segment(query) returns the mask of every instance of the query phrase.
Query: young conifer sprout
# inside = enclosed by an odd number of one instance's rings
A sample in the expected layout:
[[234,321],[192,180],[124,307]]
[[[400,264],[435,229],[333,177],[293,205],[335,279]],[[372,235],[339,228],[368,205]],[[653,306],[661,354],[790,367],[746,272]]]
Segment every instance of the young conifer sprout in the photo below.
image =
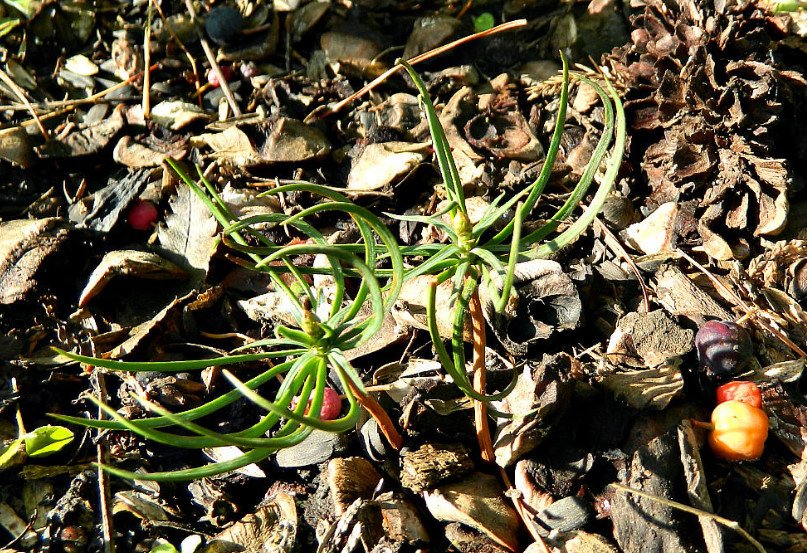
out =
[[[267,273],[277,289],[289,299],[296,326],[276,325],[274,338],[263,339],[234,350],[231,355],[212,359],[164,362],[125,362],[100,359],[62,352],[74,360],[111,370],[176,372],[275,359],[285,360],[244,383],[228,372],[224,373],[235,389],[194,409],[174,414],[138,395],[135,399],[156,416],[138,420],[128,420],[96,398],[92,398],[111,419],[91,420],[57,415],[62,420],[95,428],[131,431],[153,441],[177,447],[197,449],[230,445],[247,451],[236,459],[185,470],[137,474],[114,467],[104,467],[109,471],[125,478],[166,481],[194,479],[230,471],[266,458],[278,450],[300,443],[314,428],[334,432],[344,432],[354,427],[358,419],[361,401],[370,402],[360,378],[344,354],[374,336],[380,329],[385,313],[396,299],[402,285],[403,263],[396,241],[383,223],[369,211],[351,203],[341,194],[313,184],[296,184],[280,187],[270,192],[305,191],[327,200],[294,216],[271,214],[237,220],[200,172],[201,186],[187,176],[174,161],[168,164],[204,202],[222,226],[230,246],[245,254],[243,265]],[[244,430],[224,434],[213,431],[195,422],[244,397],[267,412],[258,422]],[[362,258],[354,253],[355,248],[329,244],[304,217],[324,211],[340,213],[353,219],[362,237]],[[342,416],[320,417],[329,387],[328,376],[332,370],[347,398],[350,409]],[[307,243],[281,246],[272,243],[255,225],[285,225],[307,237]],[[334,294],[328,298],[310,286],[303,273],[329,274],[334,284]],[[328,260],[325,268],[299,267],[295,260],[309,255],[320,255]],[[383,289],[374,271],[383,257],[390,265],[388,281]],[[283,380],[270,401],[255,391],[282,376]],[[360,282],[354,297],[350,299],[346,292],[346,280],[357,278]],[[184,434],[162,430],[170,427],[182,429]],[[249,245],[246,235],[260,246]],[[267,350],[257,353],[243,353],[247,350]]]
[[[423,222],[435,226],[445,233],[450,242],[436,246],[402,248],[404,256],[422,256],[428,259],[407,273],[407,277],[428,274],[434,275],[427,299],[427,318],[429,330],[442,365],[463,393],[478,401],[498,400],[509,392],[509,388],[498,394],[488,395],[474,388],[467,374],[464,349],[464,331],[469,313],[469,305],[481,286],[485,286],[496,310],[501,313],[512,300],[514,274],[517,262],[546,257],[577,239],[593,221],[613,188],[624,152],[626,136],[625,116],[620,99],[611,84],[605,79],[606,92],[598,83],[581,74],[571,74],[564,56],[560,106],[544,164],[536,180],[505,202],[503,194],[496,198],[478,222],[472,225],[469,219],[463,188],[446,136],[422,79],[408,64],[402,62],[419,91],[421,103],[427,119],[438,164],[444,183],[447,206],[432,216],[391,216],[402,220]],[[579,181],[563,205],[543,225],[526,235],[522,233],[522,225],[530,216],[550,178],[563,132],[569,93],[569,82],[572,77],[594,89],[604,105],[605,124],[599,141]],[[436,290],[439,285],[450,280],[452,284],[451,304],[455,309],[450,355],[438,330],[436,311]],[[572,213],[585,197],[611,145],[613,145],[604,175],[592,200],[582,215],[560,234],[543,243]],[[492,234],[492,226],[515,207],[514,218],[498,232]],[[447,214],[450,224],[442,219]]]

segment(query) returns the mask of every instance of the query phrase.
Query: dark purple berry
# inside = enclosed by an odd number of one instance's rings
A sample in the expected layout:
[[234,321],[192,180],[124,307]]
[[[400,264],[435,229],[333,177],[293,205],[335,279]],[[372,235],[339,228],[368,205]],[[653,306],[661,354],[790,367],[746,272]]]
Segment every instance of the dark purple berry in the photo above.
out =
[[232,43],[243,26],[243,19],[239,11],[233,7],[225,6],[221,6],[215,8],[208,13],[205,19],[205,30],[209,38],[218,45],[224,45]]
[[718,380],[724,380],[740,372],[746,367],[753,357],[753,347],[748,333],[736,323],[723,321],[709,321],[700,328],[695,337],[695,344],[697,351],[700,368],[709,379]]

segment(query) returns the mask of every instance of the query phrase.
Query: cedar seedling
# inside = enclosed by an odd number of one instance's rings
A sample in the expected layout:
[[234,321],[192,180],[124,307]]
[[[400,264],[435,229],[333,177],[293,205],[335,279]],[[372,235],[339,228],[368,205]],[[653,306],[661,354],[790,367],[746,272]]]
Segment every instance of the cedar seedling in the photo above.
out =
[[[402,220],[424,222],[442,230],[448,238],[448,244],[429,244],[403,249],[405,255],[427,257],[426,261],[407,273],[407,278],[427,274],[435,275],[429,287],[426,309],[429,331],[440,362],[458,387],[475,402],[475,420],[483,459],[493,462],[493,451],[487,426],[487,402],[504,397],[512,388],[487,396],[485,389],[484,355],[485,347],[484,321],[479,296],[479,286],[485,286],[496,311],[501,312],[518,297],[512,290],[517,261],[546,257],[574,241],[592,222],[601,209],[615,182],[624,152],[626,136],[625,117],[621,102],[610,82],[604,81],[608,92],[583,74],[573,74],[575,79],[592,87],[601,99],[605,113],[605,125],[599,141],[579,181],[563,205],[540,227],[526,234],[522,234],[522,225],[530,216],[548,182],[560,145],[565,119],[570,76],[567,62],[563,57],[563,79],[560,97],[560,107],[551,140],[542,169],[534,182],[506,201],[503,194],[496,198],[478,221],[473,225],[469,218],[462,184],[442,125],[422,79],[406,62],[400,62],[408,72],[420,94],[420,100],[426,116],[447,199],[447,206],[433,216],[393,216]],[[436,306],[437,287],[450,279],[452,283],[451,304],[454,308],[450,354],[444,344],[437,325]],[[544,242],[573,212],[586,195],[613,139],[613,147],[605,173],[593,198],[581,216],[560,234]],[[464,333],[469,316],[473,333],[473,384],[466,373]],[[491,228],[511,210],[515,217],[497,233]]]
[[[188,480],[227,472],[264,459],[280,449],[302,442],[314,428],[341,433],[355,426],[362,405],[371,413],[394,446],[400,447],[402,441],[389,417],[364,390],[363,383],[345,354],[379,332],[384,317],[400,291],[404,266],[395,238],[377,217],[331,190],[311,184],[293,184],[273,190],[274,194],[294,190],[316,194],[326,200],[291,217],[281,214],[260,215],[238,221],[200,172],[200,185],[188,177],[173,160],[168,164],[202,199],[223,227],[228,243],[246,256],[240,262],[253,270],[265,272],[288,301],[295,326],[277,324],[274,338],[262,339],[233,351],[231,355],[210,359],[158,362],[127,362],[95,358],[59,351],[72,359],[106,369],[139,372],[176,372],[268,360],[283,360],[244,383],[226,370],[223,374],[236,388],[196,408],[174,414],[140,396],[133,397],[157,416],[129,421],[99,399],[89,396],[111,419],[93,420],[57,415],[58,419],[99,429],[129,430],[148,439],[177,447],[195,449],[232,445],[247,450],[243,455],[231,460],[185,470],[137,474],[114,467],[103,467],[110,472],[129,479],[168,481]],[[308,215],[329,211],[352,217],[362,237],[363,259],[353,253],[354,247],[328,244],[323,236],[304,219]],[[218,411],[244,396],[267,412],[255,425],[237,432],[219,433],[195,422]],[[307,236],[307,243],[283,246],[272,243],[255,225],[281,225]],[[340,418],[328,386],[328,374],[334,372],[350,406]],[[333,283],[331,294],[312,288],[303,273],[329,275]],[[325,268],[301,267],[295,262],[300,256],[322,255],[329,262]],[[390,263],[390,278],[383,289],[373,269],[382,259]],[[279,377],[284,378],[270,401],[255,391]],[[347,298],[346,280],[360,279],[355,297]],[[165,427],[180,427],[186,433],[166,432]],[[260,245],[249,245],[247,235]]]
[[[606,80],[607,94],[601,86],[584,75],[574,74],[575,79],[592,87],[600,97],[605,109],[605,125],[602,135],[580,180],[565,202],[550,219],[537,229],[525,235],[521,226],[529,217],[549,180],[563,134],[570,74],[564,57],[560,107],[545,162],[535,182],[504,202],[504,194],[495,199],[479,221],[472,225],[469,219],[464,193],[445,133],[422,80],[408,64],[403,63],[419,92],[428,123],[448,202],[446,207],[433,216],[393,216],[402,220],[424,222],[441,229],[449,239],[449,244],[429,244],[402,249],[406,256],[426,256],[427,260],[407,273],[407,278],[418,275],[431,274],[436,276],[430,289],[427,306],[428,325],[440,360],[460,388],[472,398],[485,401],[492,398],[473,389],[465,373],[463,330],[470,303],[480,286],[485,286],[499,313],[514,299],[513,288],[514,271],[518,261],[546,257],[574,241],[593,221],[613,187],[624,152],[626,132],[624,112],[618,96],[610,83]],[[451,356],[447,351],[438,332],[436,320],[436,287],[450,279],[453,283],[452,299],[456,299]],[[571,214],[585,196],[607,152],[613,138],[613,146],[607,168],[594,197],[581,216],[564,231],[550,240],[545,241]],[[515,213],[511,221],[500,231],[493,233],[491,227],[513,208]],[[449,223],[441,218],[448,215]]]

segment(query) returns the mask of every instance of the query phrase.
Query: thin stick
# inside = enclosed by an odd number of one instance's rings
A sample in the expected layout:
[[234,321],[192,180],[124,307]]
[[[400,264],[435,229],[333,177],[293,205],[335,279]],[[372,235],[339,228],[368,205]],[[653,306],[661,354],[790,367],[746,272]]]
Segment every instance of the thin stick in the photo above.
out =
[[[542,553],[550,553],[539,532],[530,512],[519,497],[513,494],[508,494],[511,498],[511,500],[518,514],[529,532],[535,543],[541,547]],[[504,468],[499,467],[500,475],[507,489],[516,491]]]
[[633,494],[669,507],[701,517],[709,518],[722,525],[735,531],[743,537],[760,553],[767,553],[764,547],[749,533],[736,522],[718,515],[677,502],[640,491],[618,483],[612,483],[608,486],[625,493]]
[[[158,0],[151,0],[152,5],[156,8],[165,28],[177,45],[184,53],[187,57],[193,71],[195,80],[194,84],[197,92],[201,87],[200,77],[196,61],[182,41],[172,28],[165,15]],[[202,100],[200,95],[198,101],[199,106],[202,107]]]
[[[208,42],[201,32],[197,28],[197,32],[200,43],[213,71],[221,84],[222,91],[235,117],[240,117],[242,113],[230,89],[213,52]],[[197,15],[193,4],[193,0],[184,0],[192,21],[196,21]]]
[[[98,440],[96,447],[96,451],[98,466],[98,478],[99,496],[104,553],[115,553],[114,529],[112,520],[110,504],[111,504],[111,494],[109,484],[108,473],[100,467],[108,465],[108,454],[102,440]],[[95,374],[97,378],[97,393],[100,398],[106,398],[107,393],[104,374],[97,370]],[[106,417],[104,412],[99,406],[98,415],[98,419],[105,419]],[[98,433],[99,437],[103,431],[99,429]]]
[[403,439],[398,432],[389,416],[376,400],[369,395],[362,392],[349,378],[344,381],[355,396],[357,401],[376,421],[380,430],[394,449],[400,450],[403,445]]
[[[480,394],[486,394],[486,382],[485,349],[486,345],[485,324],[477,285],[472,295],[469,307],[472,326],[473,340],[473,362],[472,366],[474,390]],[[487,404],[482,401],[474,400],[474,416],[476,432],[482,459],[488,463],[494,463],[495,455],[490,434]]]
[[461,19],[467,12],[471,7],[473,3],[473,0],[467,0],[465,4],[455,17],[455,19]]
[[[442,54],[466,43],[496,34],[525,26],[527,23],[527,19],[519,19],[499,25],[490,29],[473,34],[459,39],[416,56],[406,61],[412,66]],[[339,102],[319,116],[321,119],[338,112],[346,106],[376,87],[390,77],[404,68],[402,64],[397,64],[369,83],[361,89],[347,98]]]
[[144,119],[148,120],[150,117],[150,86],[151,82],[150,75],[150,47],[151,39],[152,13],[152,2],[149,2],[147,12],[147,21],[144,36],[144,69],[143,86],[142,107]]
[[[58,109],[43,115],[38,119],[44,120],[59,116],[74,110],[79,105],[93,103],[97,100],[110,93],[126,86],[138,79],[142,75],[142,71],[125,80],[87,98],[66,101],[50,102],[43,107],[55,107],[64,106],[63,109]],[[30,120],[21,122],[18,126],[28,126],[37,122],[36,118]],[[152,70],[160,65],[155,63],[152,67]]]
[[[18,429],[18,437],[21,437],[27,433],[19,404],[19,402],[16,402],[16,406],[15,419]],[[20,392],[19,386],[16,377],[11,377],[10,382],[13,395],[18,395]]]
[[0,69],[0,78],[22,102],[31,114],[46,142],[50,139],[49,135],[43,124],[26,95],[23,89],[13,81],[4,70]]

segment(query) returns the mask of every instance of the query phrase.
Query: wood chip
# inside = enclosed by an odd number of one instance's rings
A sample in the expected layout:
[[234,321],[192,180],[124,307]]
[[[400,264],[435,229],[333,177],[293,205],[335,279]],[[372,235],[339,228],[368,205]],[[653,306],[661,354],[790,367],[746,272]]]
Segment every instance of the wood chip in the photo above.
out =
[[416,450],[403,453],[402,458],[401,485],[417,493],[434,487],[447,480],[460,478],[473,470],[474,465],[467,447],[461,444],[435,444],[427,443]]
[[381,476],[371,463],[365,459],[357,457],[331,459],[327,468],[327,479],[336,515],[342,515],[349,506],[358,498],[369,498],[380,481]]

